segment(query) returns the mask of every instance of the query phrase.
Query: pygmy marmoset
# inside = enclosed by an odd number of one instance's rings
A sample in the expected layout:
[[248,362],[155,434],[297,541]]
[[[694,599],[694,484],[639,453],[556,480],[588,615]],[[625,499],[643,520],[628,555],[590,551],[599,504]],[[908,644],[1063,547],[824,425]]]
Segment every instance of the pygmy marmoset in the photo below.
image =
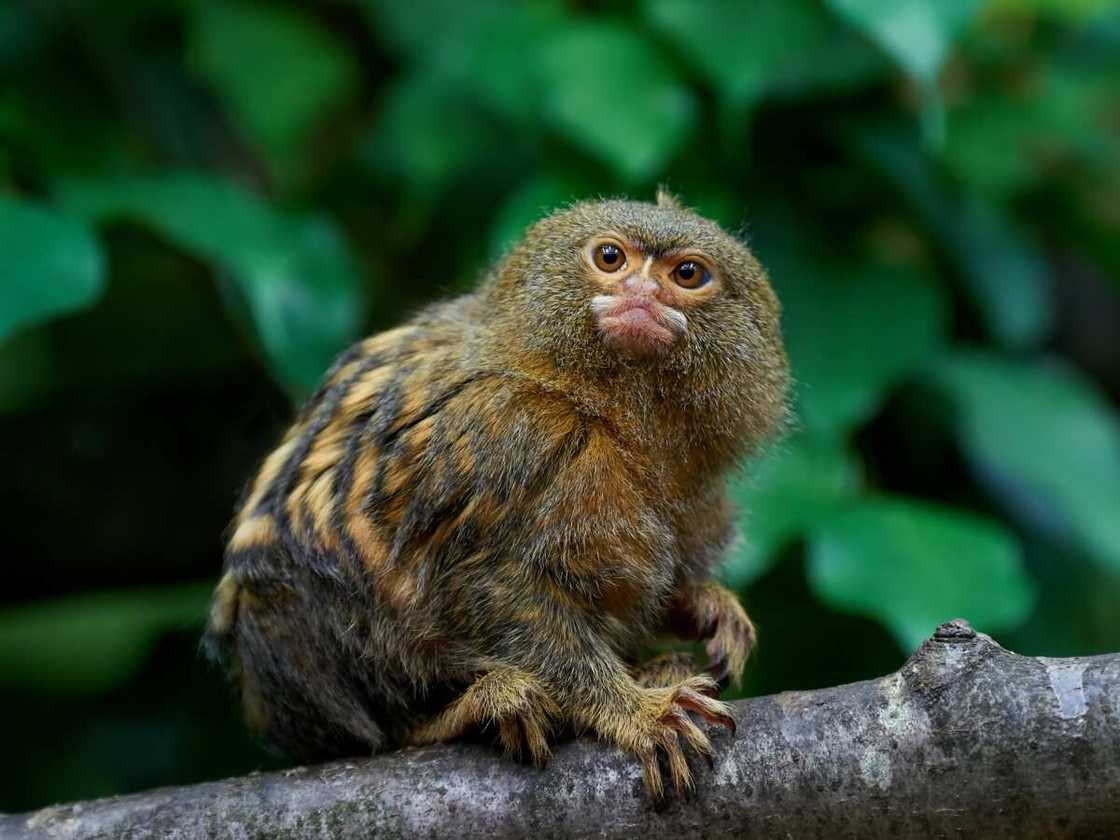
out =
[[[207,635],[210,648],[227,659],[250,725],[299,761],[449,740],[471,732],[492,732],[506,750],[544,764],[556,730],[588,731],[638,756],[650,792],[663,794],[662,766],[679,792],[693,784],[684,748],[710,755],[712,744],[690,715],[733,728],[728,708],[715,698],[719,685],[738,678],[754,641],[754,628],[735,596],[711,579],[736,530],[724,480],[739,460],[784,422],[788,373],[780,335],[778,303],[758,262],[738,239],[661,193],[656,204],[614,200],[579,203],[538,222],[487,275],[476,292],[426,309],[407,324],[359,343],[339,357],[278,448],[265,459],[236,517]],[[695,675],[690,656],[671,655],[638,662],[640,648],[663,630],[706,642],[709,674]]]

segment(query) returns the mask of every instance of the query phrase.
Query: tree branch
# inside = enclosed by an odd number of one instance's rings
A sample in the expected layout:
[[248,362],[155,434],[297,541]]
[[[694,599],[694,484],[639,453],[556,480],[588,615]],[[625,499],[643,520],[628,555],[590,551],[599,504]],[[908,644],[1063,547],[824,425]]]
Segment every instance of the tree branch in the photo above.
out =
[[734,703],[738,737],[714,735],[718,755],[713,770],[698,768],[698,790],[689,801],[670,800],[655,809],[643,792],[636,760],[586,739],[560,746],[550,767],[543,771],[517,765],[482,747],[462,744],[404,751],[378,757],[61,806],[0,818],[0,838],[293,838],[627,837],[657,834],[683,838],[859,837],[1112,838],[1120,836],[1120,654],[1076,659],[1029,658],[1012,654],[961,621],[943,625],[898,672],[883,678],[825,690],[786,693]]

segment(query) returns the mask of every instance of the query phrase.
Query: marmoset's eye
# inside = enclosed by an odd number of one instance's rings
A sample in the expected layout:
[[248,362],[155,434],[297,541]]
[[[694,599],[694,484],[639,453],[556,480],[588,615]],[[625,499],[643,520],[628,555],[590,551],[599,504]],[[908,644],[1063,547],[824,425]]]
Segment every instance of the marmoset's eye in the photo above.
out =
[[710,279],[710,274],[700,263],[692,260],[686,260],[677,265],[671,275],[674,282],[681,287],[688,289],[696,289],[706,284]]
[[618,271],[626,264],[626,257],[621,247],[614,243],[606,242],[595,247],[593,254],[593,260],[596,267],[600,270],[608,273]]

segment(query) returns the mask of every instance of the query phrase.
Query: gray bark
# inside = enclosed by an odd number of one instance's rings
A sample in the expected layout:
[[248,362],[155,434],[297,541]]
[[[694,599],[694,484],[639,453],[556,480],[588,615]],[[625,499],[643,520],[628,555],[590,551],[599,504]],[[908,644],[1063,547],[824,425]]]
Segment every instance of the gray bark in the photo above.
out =
[[634,759],[586,739],[563,744],[545,771],[517,765],[482,747],[459,744],[403,751],[378,757],[61,806],[0,818],[0,838],[342,838],[579,837],[770,838],[774,837],[873,838],[982,836],[988,838],[1120,837],[1120,654],[1074,659],[1029,658],[1012,654],[959,621],[942,626],[898,672],[883,678],[825,690],[791,692],[733,703],[739,735],[713,734],[718,754],[713,769],[697,766],[698,790],[688,801],[671,798],[657,807],[645,795]]

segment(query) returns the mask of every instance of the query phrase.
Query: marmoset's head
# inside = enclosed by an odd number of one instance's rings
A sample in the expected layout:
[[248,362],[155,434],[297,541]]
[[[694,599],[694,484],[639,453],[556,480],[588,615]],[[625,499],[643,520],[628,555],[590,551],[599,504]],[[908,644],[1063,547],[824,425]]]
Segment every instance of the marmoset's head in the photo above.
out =
[[487,305],[496,308],[502,328],[515,330],[522,345],[548,353],[560,366],[600,370],[615,367],[636,373],[643,367],[655,372],[689,374],[701,379],[724,376],[737,381],[757,373],[758,385],[785,390],[785,360],[780,333],[780,307],[762,268],[743,242],[680,204],[666,193],[659,193],[657,204],[619,200],[584,202],[558,212],[534,224],[489,278],[483,292]]

